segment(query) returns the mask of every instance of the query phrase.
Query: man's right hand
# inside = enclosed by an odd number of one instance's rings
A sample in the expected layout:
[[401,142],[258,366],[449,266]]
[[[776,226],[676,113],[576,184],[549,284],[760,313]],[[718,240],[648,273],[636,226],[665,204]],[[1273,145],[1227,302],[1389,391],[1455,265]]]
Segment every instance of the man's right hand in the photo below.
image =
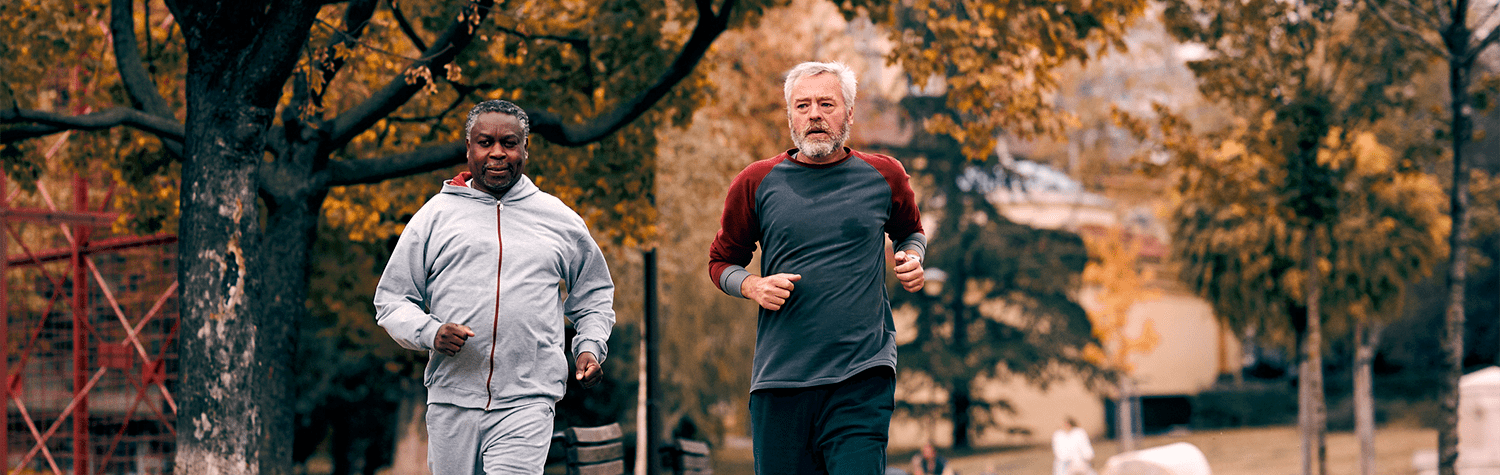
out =
[[466,340],[476,334],[468,327],[460,324],[452,323],[444,323],[439,329],[434,341],[434,347],[438,352],[450,357],[455,355],[464,345]]
[[744,280],[741,285],[741,295],[754,301],[763,308],[773,311],[779,310],[789,297],[794,287],[794,283],[801,279],[800,274],[787,274],[783,273],[764,277],[751,275]]

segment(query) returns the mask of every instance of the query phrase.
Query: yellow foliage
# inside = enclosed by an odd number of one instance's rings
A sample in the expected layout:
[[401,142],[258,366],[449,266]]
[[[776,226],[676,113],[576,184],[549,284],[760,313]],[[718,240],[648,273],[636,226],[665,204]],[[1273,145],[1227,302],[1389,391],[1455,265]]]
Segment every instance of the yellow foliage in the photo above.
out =
[[1094,336],[1104,346],[1099,348],[1091,346],[1085,349],[1085,357],[1105,368],[1118,370],[1128,374],[1133,370],[1129,355],[1149,353],[1159,342],[1159,334],[1155,331],[1153,321],[1146,319],[1138,336],[1127,335],[1130,310],[1139,302],[1153,300],[1160,296],[1160,291],[1148,286],[1153,273],[1141,267],[1139,259],[1143,239],[1125,236],[1119,229],[1111,229],[1106,236],[1086,236],[1085,241],[1090,258],[1083,272],[1083,281],[1099,289],[1095,297],[1096,303],[1085,308],[1093,327]]

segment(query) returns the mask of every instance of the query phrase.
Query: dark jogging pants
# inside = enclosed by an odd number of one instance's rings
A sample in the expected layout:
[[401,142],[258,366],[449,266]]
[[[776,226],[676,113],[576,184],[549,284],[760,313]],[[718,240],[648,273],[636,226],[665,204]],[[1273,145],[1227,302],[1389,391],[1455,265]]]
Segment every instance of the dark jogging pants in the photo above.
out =
[[842,382],[804,388],[784,388],[759,390],[751,393],[750,408],[753,435],[755,470],[758,475],[808,474],[855,475],[881,475],[885,472],[890,419],[893,411],[895,381],[893,368],[881,366],[859,373]]

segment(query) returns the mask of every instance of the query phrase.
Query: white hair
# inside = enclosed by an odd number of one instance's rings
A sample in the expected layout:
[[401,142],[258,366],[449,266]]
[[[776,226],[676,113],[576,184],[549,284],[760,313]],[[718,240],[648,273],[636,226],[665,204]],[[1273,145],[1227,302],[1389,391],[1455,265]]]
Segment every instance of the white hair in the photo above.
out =
[[804,78],[826,73],[834,74],[838,77],[843,98],[845,103],[845,107],[852,108],[854,103],[857,91],[857,83],[856,76],[852,69],[840,62],[805,62],[798,65],[788,72],[784,87],[784,99],[788,107],[790,107],[792,91],[796,83]]

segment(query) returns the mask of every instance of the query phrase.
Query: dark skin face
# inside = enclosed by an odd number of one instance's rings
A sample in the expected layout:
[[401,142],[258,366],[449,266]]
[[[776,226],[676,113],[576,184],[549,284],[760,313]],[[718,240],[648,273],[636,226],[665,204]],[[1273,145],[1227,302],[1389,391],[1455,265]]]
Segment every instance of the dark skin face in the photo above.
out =
[[473,176],[473,187],[498,198],[502,197],[519,179],[524,174],[528,155],[527,149],[528,141],[518,119],[511,115],[500,113],[487,113],[477,117],[466,141],[468,169]]

